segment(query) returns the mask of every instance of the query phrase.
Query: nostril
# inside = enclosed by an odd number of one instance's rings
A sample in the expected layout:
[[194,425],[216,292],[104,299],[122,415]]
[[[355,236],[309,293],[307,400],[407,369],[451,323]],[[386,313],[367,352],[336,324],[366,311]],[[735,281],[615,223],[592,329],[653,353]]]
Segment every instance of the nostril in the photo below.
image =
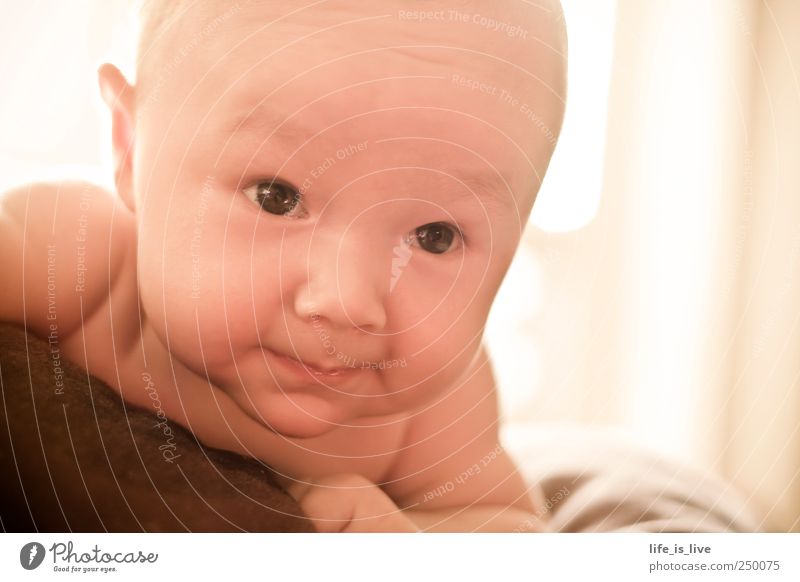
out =
[[305,288],[299,292],[297,294],[294,301],[294,309],[296,314],[303,320],[311,318],[313,316],[319,316],[317,306],[311,295],[310,290],[307,285]]
[[318,322],[335,329],[358,329],[366,333],[379,331],[386,325],[386,315],[382,301],[378,294],[362,285],[343,286],[315,284],[307,284],[298,289],[293,302],[295,313],[300,320],[310,323]]
[[363,260],[349,259],[345,261],[340,260],[340,254],[331,252],[326,262],[321,255],[317,255],[313,265],[304,270],[307,278],[298,284],[294,298],[294,307],[297,317],[303,321],[311,322],[312,317],[324,320],[332,329],[343,330],[359,329],[364,333],[373,333],[383,328],[386,324],[386,316],[384,302],[385,285],[382,277],[378,281],[378,272],[370,271],[371,260],[362,256]]
[[356,327],[366,333],[375,333],[385,329],[386,321],[385,313],[382,307],[380,309],[376,309],[374,314],[365,314],[365,316],[360,318],[361,322],[360,323],[356,322],[355,327]]

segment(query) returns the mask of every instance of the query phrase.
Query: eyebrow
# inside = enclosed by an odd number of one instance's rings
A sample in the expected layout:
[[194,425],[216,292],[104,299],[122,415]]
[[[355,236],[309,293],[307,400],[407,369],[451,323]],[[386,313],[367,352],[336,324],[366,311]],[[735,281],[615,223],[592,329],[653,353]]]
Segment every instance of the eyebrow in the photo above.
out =
[[[509,211],[517,208],[509,180],[498,171],[492,172],[477,172],[473,170],[457,169],[444,169],[408,166],[396,169],[416,169],[435,173],[440,181],[448,179],[461,183],[467,188],[448,192],[443,201],[454,202],[473,200],[484,202],[490,211]],[[225,130],[232,135],[240,133],[247,134],[261,134],[268,133],[267,141],[287,142],[300,140],[304,143],[320,133],[311,129],[293,116],[284,117],[265,104],[258,107],[236,117],[225,125]],[[374,143],[402,139],[413,139],[413,135],[378,140]]]
[[444,202],[450,202],[473,201],[485,204],[489,211],[509,211],[516,208],[513,192],[506,179],[500,173],[481,173],[470,170],[456,169],[445,169],[418,167],[406,167],[397,169],[422,170],[428,172],[435,172],[440,183],[446,184],[455,182],[466,187],[455,190],[444,188],[440,200]]
[[269,133],[268,139],[281,141],[302,139],[304,143],[319,133],[314,131],[292,116],[284,116],[278,113],[271,107],[265,104],[262,104],[225,122],[221,130],[229,134],[256,134],[261,135]]

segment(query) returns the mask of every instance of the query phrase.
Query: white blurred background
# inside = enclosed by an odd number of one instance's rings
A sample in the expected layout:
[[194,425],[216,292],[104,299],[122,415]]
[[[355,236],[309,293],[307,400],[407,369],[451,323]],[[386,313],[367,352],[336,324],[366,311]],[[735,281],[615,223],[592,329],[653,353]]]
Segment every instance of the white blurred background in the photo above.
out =
[[[707,467],[734,483],[769,518],[768,529],[800,531],[800,101],[800,4],[794,0],[563,0],[570,39],[570,87],[564,132],[519,253],[492,313],[487,337],[500,384],[505,421],[512,424],[570,422],[611,427],[663,453]],[[7,5],[0,26],[0,78],[3,84],[0,112],[0,189],[34,179],[80,177],[111,185],[109,124],[98,96],[95,70],[102,61],[113,61],[133,77],[134,3],[126,0],[31,0]]]

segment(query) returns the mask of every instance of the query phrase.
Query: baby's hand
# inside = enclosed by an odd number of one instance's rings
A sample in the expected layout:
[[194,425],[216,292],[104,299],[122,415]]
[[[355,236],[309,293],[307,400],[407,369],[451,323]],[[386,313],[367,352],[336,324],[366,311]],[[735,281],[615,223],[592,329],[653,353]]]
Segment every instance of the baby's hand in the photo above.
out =
[[418,528],[412,522],[381,489],[369,480],[358,474],[339,474],[304,482],[300,481],[289,486],[288,491],[298,502],[300,506],[319,532],[417,532]]

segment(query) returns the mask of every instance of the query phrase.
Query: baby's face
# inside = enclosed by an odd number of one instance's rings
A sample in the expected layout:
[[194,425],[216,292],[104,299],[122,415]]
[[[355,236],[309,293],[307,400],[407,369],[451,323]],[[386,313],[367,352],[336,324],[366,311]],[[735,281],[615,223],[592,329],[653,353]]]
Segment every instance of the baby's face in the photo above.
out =
[[172,355],[231,395],[244,411],[279,433],[299,437],[317,436],[340,425],[368,423],[368,417],[405,412],[431,403],[462,374],[477,353],[490,306],[516,249],[560,126],[564,92],[563,47],[555,12],[512,1],[502,9],[454,2],[422,3],[418,8],[439,10],[424,17],[406,10],[408,3],[349,1],[325,2],[297,12],[290,2],[212,3],[189,12],[179,31],[168,28],[161,56],[139,81],[134,163],[139,246],[139,282],[144,311]]

